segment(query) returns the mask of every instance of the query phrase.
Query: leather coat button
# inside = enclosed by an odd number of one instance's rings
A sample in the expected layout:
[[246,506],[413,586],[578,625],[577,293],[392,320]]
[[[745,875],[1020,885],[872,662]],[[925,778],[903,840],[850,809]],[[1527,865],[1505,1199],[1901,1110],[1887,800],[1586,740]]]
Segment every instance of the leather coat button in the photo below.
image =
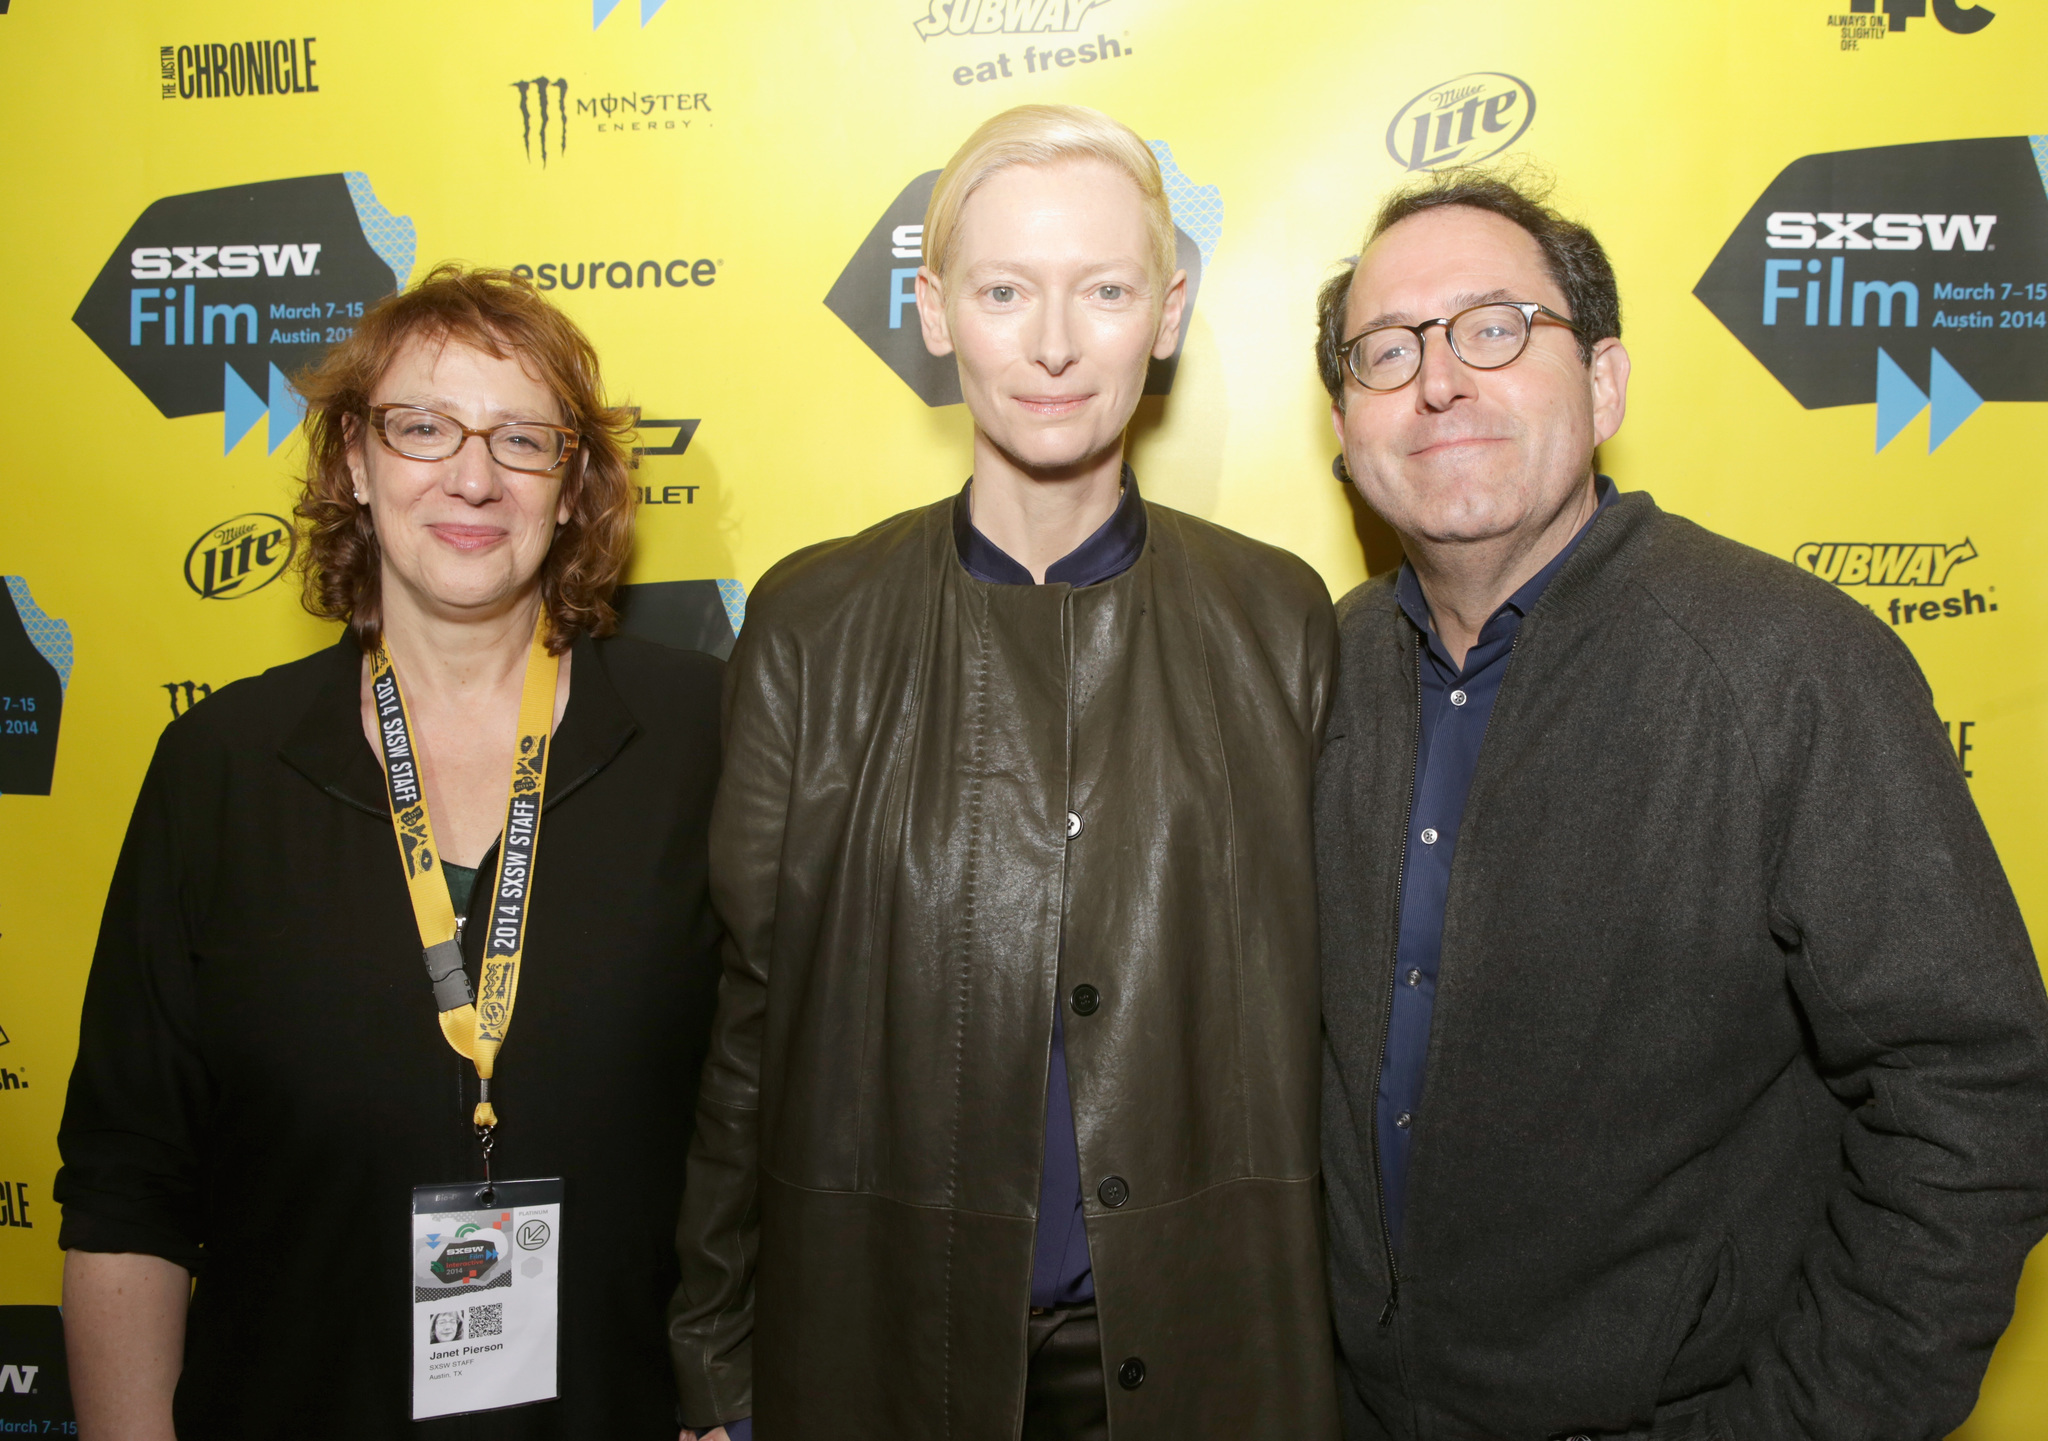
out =
[[1129,1199],[1129,1187],[1123,1178],[1113,1175],[1103,1179],[1098,1188],[1098,1197],[1104,1206],[1114,1209],[1123,1206]]
[[1142,1385],[1146,1377],[1146,1366],[1142,1358],[1131,1356],[1122,1361],[1117,1370],[1117,1378],[1120,1386],[1127,1390],[1134,1390]]
[[1083,830],[1083,822],[1077,813],[1071,811],[1066,814],[1066,834],[1069,839],[1077,838]]
[[1074,988],[1071,997],[1071,1004],[1076,1013],[1083,1016],[1093,1015],[1099,1007],[1101,998],[1099,990],[1092,985],[1082,984]]

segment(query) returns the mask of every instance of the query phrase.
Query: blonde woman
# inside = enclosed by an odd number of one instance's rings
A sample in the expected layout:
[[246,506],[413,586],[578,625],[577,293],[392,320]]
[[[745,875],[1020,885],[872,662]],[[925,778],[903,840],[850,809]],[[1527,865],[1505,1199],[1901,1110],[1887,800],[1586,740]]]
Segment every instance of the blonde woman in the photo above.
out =
[[1335,1394],[1317,1216],[1318,1015],[1309,789],[1333,669],[1334,619],[1324,583],[1296,557],[1142,500],[1123,442],[1151,360],[1173,354],[1185,303],[1173,224],[1153,154],[1131,130],[1090,109],[1024,106],[981,126],[941,173],[930,204],[917,297],[927,347],[955,357],[974,428],[970,479],[958,494],[789,558],[762,580],[732,666],[727,761],[714,831],[714,889],[733,934],[680,1233],[683,1272],[670,1323],[686,1423],[705,1428],[758,1416],[777,1441],[920,1436],[1075,1441],[1263,1435],[1333,1437]]

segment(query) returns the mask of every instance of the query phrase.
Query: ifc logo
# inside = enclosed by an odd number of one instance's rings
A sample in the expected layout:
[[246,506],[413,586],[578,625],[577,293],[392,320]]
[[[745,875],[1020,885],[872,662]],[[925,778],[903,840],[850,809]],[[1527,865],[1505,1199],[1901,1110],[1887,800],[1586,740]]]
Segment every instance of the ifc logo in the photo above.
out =
[[1533,90],[1521,79],[1499,72],[1473,72],[1431,87],[1404,104],[1390,123],[1386,137],[1387,152],[1408,171],[1424,171],[1483,161],[1509,148],[1525,133],[1537,109]]
[[208,529],[194,542],[185,559],[184,572],[187,585],[203,599],[237,599],[264,588],[285,571],[296,550],[296,534],[290,524],[273,514],[245,513]]

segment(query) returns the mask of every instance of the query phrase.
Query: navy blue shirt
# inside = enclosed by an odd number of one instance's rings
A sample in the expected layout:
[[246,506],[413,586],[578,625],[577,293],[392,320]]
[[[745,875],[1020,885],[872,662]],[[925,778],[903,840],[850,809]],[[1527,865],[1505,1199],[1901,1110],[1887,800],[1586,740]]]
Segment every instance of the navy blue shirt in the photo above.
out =
[[[1093,1298],[1092,1268],[1086,1239],[1079,1156],[1066,1067],[1062,1015],[1056,1003],[1047,1088],[1043,1159],[1030,1303],[1035,1308],[1075,1305]],[[1046,582],[1085,587],[1111,579],[1127,570],[1144,551],[1146,519],[1132,470],[1127,465],[1122,471],[1122,492],[1118,507],[1109,519],[1070,553],[1046,569]],[[953,524],[961,565],[977,580],[1001,584],[1033,584],[1031,573],[973,526],[970,511],[971,480],[956,503]]]
[[[1404,562],[1396,583],[1400,608],[1421,636],[1423,655],[1420,667],[1421,721],[1416,753],[1413,801],[1403,866],[1394,993],[1379,1087],[1376,1119],[1387,1224],[1396,1247],[1403,1234],[1409,1154],[1420,1116],[1449,879],[1463,813],[1490,715],[1522,621],[1572,554],[1593,518],[1589,519],[1555,557],[1502,604],[1488,620],[1459,668],[1452,664],[1433,627],[1425,598],[1412,568]],[[1603,509],[1616,495],[1611,480],[1598,478],[1598,509]]]

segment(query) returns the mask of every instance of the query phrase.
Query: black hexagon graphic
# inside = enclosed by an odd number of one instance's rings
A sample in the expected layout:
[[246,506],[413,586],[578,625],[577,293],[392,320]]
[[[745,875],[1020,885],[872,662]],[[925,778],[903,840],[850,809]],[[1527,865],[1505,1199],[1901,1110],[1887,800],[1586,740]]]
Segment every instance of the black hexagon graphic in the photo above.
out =
[[162,198],[148,206],[121,239],[74,314],[74,321],[167,418],[226,410],[256,417],[282,393],[282,382],[349,330],[368,304],[393,291],[413,265],[413,229],[409,219],[384,212],[362,175],[338,173],[261,182]]
[[1943,406],[1974,408],[1976,400],[2048,401],[2048,156],[2038,156],[2025,136],[1888,146],[1804,156],[1782,170],[1738,224],[1693,292],[1806,409],[1870,403],[1889,392],[1924,405],[1933,391],[1939,431]]
[[[886,209],[856,251],[825,298],[825,305],[930,407],[950,405],[963,401],[954,357],[932,357],[924,346],[916,315],[913,281],[922,256],[921,227],[939,171],[934,169],[912,180]],[[1179,347],[1171,358],[1151,362],[1144,393],[1162,395],[1170,392],[1194,312],[1202,274],[1202,254],[1195,240],[1176,226],[1177,264],[1188,272],[1188,294]]]

